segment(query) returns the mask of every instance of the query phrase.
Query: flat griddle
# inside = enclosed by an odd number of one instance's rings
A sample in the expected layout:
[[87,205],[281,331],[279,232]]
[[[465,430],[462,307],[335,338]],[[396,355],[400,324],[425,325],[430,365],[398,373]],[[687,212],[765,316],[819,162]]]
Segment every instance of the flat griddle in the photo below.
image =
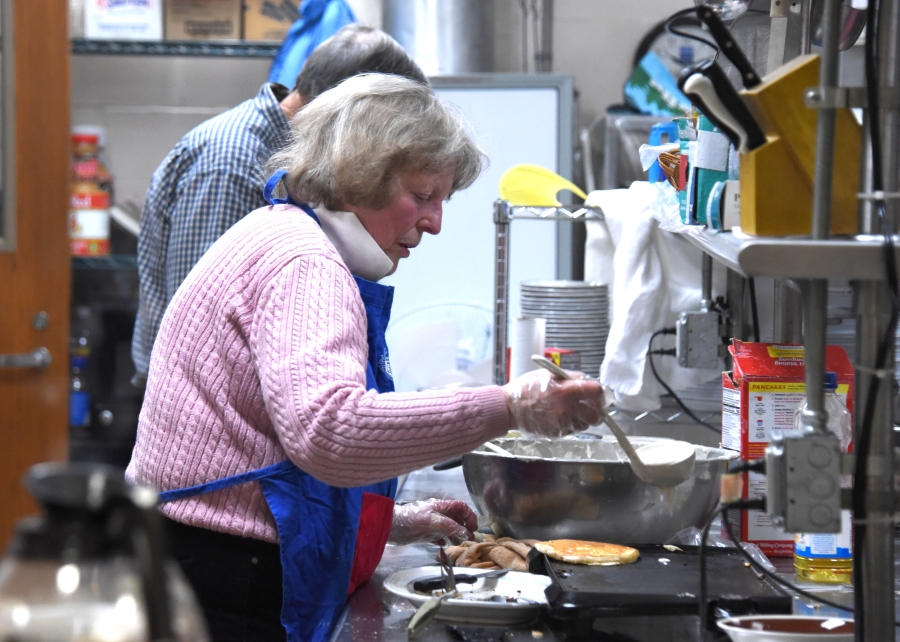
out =
[[[571,564],[553,560],[535,550],[529,556],[529,571],[549,575],[553,582],[546,590],[550,616],[555,619],[569,620],[624,616],[697,615],[699,586],[699,546],[680,546],[681,551],[668,551],[660,545],[638,546],[640,558],[632,564],[613,566],[591,566]],[[741,554],[733,548],[707,547],[705,552],[706,562],[708,615],[717,608],[734,615],[750,613],[792,613],[792,598],[779,587],[746,565]]]

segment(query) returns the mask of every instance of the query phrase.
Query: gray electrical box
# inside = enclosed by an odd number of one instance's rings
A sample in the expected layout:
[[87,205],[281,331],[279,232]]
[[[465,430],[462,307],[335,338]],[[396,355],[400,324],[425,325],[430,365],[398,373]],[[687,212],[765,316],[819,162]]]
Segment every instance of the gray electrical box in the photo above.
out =
[[766,451],[766,491],[767,511],[772,517],[773,523],[789,532],[836,533],[841,531],[841,460],[840,439],[834,434],[804,433],[797,431],[773,431],[770,443]]
[[712,311],[682,312],[676,323],[676,354],[678,365],[687,368],[700,368],[713,369],[719,367],[719,347],[721,343],[719,332],[720,317],[718,312]]

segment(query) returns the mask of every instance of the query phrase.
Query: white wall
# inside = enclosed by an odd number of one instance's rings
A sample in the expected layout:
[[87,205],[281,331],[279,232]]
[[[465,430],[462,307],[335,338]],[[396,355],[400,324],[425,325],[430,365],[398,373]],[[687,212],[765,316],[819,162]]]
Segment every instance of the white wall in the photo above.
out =
[[[108,155],[112,171],[117,174],[120,199],[141,203],[152,172],[181,135],[196,124],[254,95],[266,78],[270,63],[269,59],[199,58],[77,55],[72,57],[72,123],[102,124],[109,128]],[[621,102],[623,85],[629,73],[634,49],[647,30],[670,13],[689,4],[688,0],[555,0],[553,71],[575,75],[575,88],[580,97],[580,124],[587,125],[610,104]],[[496,71],[521,72],[521,13],[519,0],[494,0],[496,6],[494,53]],[[381,27],[382,0],[347,0],[361,22]]]
[[382,7],[381,0],[346,0],[348,4],[354,12],[360,22],[377,27],[381,28],[381,15]]
[[575,77],[575,85],[581,96],[581,125],[587,125],[609,105],[622,102],[624,84],[631,72],[633,54],[642,37],[661,20],[676,11],[693,4],[686,0],[557,0],[555,7],[553,70],[562,73],[572,73]]
[[[693,0],[554,0],[553,59],[552,72],[573,74],[580,105],[580,125],[587,126],[610,105],[623,102],[622,88],[631,71],[633,54],[642,37],[659,22],[676,11],[693,5]],[[522,72],[522,51],[521,47],[522,17],[519,0],[492,0],[495,4],[494,72]],[[362,22],[381,28],[382,0],[346,0]],[[861,47],[842,55],[842,81],[854,85],[861,85]]]
[[271,60],[267,58],[250,58],[111,55],[78,54],[71,57],[71,122],[73,126],[87,124],[104,126],[107,134],[106,157],[109,168],[115,177],[116,201],[142,205],[153,172],[181,137],[198,124],[254,96],[267,78]]
[[[469,188],[455,195],[444,207],[442,232],[438,237],[424,236],[421,247],[412,251],[411,257],[402,261],[396,273],[384,280],[384,284],[396,286],[392,317],[398,318],[412,309],[441,300],[467,300],[490,308],[494,305],[495,229],[492,213],[500,178],[507,169],[518,164],[535,164],[557,172],[559,143],[558,128],[560,98],[556,87],[498,87],[483,86],[466,88],[446,87],[437,89],[443,99],[456,105],[466,114],[482,147],[490,159],[488,167]],[[555,278],[557,258],[556,224],[545,221],[520,221],[510,229],[510,318],[520,316],[520,282]]]
[[[630,72],[634,50],[641,39],[655,24],[676,11],[691,5],[689,0],[554,0],[553,72],[574,74],[576,88],[580,96],[580,122],[586,126],[609,105],[622,102],[622,88]],[[522,53],[521,48],[522,17],[519,0],[494,0],[496,9],[494,50],[496,71],[522,71]],[[382,0],[346,0],[362,22],[381,27]]]

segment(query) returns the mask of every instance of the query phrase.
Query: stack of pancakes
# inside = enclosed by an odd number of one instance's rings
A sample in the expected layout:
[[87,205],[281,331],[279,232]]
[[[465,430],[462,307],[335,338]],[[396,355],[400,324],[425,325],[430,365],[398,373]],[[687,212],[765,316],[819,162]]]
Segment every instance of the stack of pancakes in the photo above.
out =
[[466,541],[457,546],[449,547],[446,551],[450,561],[453,566],[489,569],[509,568],[516,571],[527,571],[526,557],[538,540],[529,539],[519,540],[507,537],[502,537],[492,541],[477,542],[471,541]]
[[506,536],[492,541],[477,542],[467,541],[446,550],[450,563],[458,567],[490,569],[508,568],[515,571],[527,571],[526,558],[533,547],[548,557],[568,563],[590,565],[611,565],[628,564],[637,561],[640,553],[637,549],[623,545],[567,539],[547,541],[543,542],[531,539],[517,540]]

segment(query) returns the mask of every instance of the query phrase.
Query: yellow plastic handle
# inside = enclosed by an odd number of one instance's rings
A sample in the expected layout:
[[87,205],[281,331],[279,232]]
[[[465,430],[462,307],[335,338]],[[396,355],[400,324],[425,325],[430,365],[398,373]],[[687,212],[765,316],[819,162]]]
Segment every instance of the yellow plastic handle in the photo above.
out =
[[562,190],[569,190],[584,200],[588,196],[576,185],[555,173],[538,165],[521,164],[513,167],[506,171],[500,179],[499,188],[500,198],[514,205],[523,206],[548,207],[558,207],[562,205],[557,199],[558,192]]

